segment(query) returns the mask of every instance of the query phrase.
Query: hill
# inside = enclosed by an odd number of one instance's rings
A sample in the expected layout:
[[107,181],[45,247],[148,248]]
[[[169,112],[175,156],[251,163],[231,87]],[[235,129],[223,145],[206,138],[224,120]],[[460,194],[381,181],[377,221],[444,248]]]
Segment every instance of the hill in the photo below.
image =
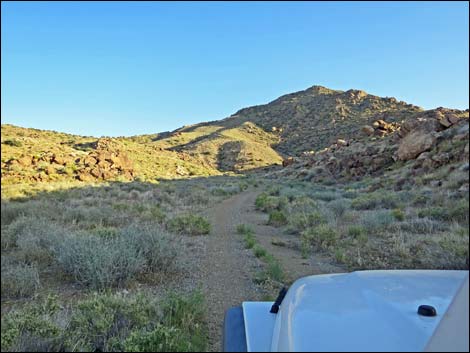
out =
[[[378,155],[388,150],[384,163],[375,163],[374,172],[380,172],[382,167],[389,167],[392,162],[390,152],[396,153],[398,137],[388,138],[392,131],[396,137],[406,120],[408,125],[434,115],[434,120],[442,122],[441,127],[445,127],[444,119],[449,115],[453,120],[463,118],[468,122],[468,111],[447,110],[442,108],[431,111],[424,111],[419,107],[388,97],[383,98],[358,90],[338,91],[319,86],[313,86],[305,90],[282,96],[267,104],[242,109],[225,119],[182,127],[173,131],[132,137],[102,138],[78,136],[56,132],[2,125],[1,131],[2,147],[2,185],[28,183],[69,181],[86,182],[105,180],[146,180],[153,181],[159,178],[185,178],[193,176],[206,176],[264,170],[264,168],[293,162],[291,156],[303,160],[328,153],[331,158],[338,142],[362,148],[370,144],[380,144]],[[358,168],[341,168],[347,174],[358,170]],[[355,174],[360,177],[371,171],[367,168]],[[318,163],[326,164],[325,160],[320,158]],[[369,164],[366,157],[361,163]],[[363,132],[368,129],[372,137]],[[332,173],[335,178],[341,173]]]

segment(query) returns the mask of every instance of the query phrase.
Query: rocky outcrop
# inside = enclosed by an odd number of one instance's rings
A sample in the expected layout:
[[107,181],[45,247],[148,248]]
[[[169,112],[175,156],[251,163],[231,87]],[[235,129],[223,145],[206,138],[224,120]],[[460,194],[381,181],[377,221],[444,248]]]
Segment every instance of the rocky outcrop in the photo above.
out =
[[399,160],[404,161],[414,159],[422,153],[431,149],[435,144],[437,140],[436,136],[432,133],[428,133],[424,131],[419,130],[411,133],[404,137],[400,144],[398,149],[397,154]]

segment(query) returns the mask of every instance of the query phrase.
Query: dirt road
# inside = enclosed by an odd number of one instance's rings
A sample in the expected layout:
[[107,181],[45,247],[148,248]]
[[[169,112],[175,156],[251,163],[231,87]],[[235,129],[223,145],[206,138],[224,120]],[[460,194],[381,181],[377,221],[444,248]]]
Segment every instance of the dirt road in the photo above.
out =
[[[309,259],[303,259],[298,249],[299,241],[297,236],[284,234],[280,229],[267,225],[267,215],[256,210],[254,204],[256,198],[260,191],[252,189],[236,195],[226,200],[207,211],[207,216],[211,222],[213,228],[207,244],[206,257],[202,266],[203,287],[208,305],[210,351],[219,351],[222,347],[222,329],[225,310],[233,306],[238,306],[244,301],[261,300],[263,294],[261,289],[254,284],[253,277],[261,265],[250,250],[244,249],[241,235],[236,233],[236,227],[240,224],[248,224],[254,231],[258,242],[271,254],[280,261],[287,276],[289,282],[303,276],[324,273],[345,272],[341,268],[331,265],[328,260],[318,256],[313,256]],[[285,244],[283,246],[273,245],[273,239],[280,240]]]

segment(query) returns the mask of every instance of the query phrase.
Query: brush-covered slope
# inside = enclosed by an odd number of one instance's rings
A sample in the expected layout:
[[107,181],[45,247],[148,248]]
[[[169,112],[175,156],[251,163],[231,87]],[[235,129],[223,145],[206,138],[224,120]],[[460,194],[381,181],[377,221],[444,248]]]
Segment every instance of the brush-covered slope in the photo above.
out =
[[221,126],[197,127],[166,133],[131,137],[107,138],[85,137],[50,131],[17,127],[10,125],[2,125],[1,131],[2,151],[2,185],[33,182],[50,182],[66,180],[77,180],[85,182],[104,180],[131,180],[135,179],[152,180],[159,178],[179,178],[191,176],[202,176],[219,175],[225,172],[239,172],[281,163],[283,158],[270,146],[277,142],[277,138],[248,122],[233,128],[225,128]]
[[195,175],[204,176],[221,174],[218,170],[186,154],[161,148],[152,143],[139,142],[129,138],[105,138],[85,137],[50,131],[18,127],[10,125],[2,125],[1,130],[2,152],[1,168],[2,172],[2,185],[42,181],[47,182],[66,180],[94,181],[105,180],[125,180],[140,179],[149,180],[157,178],[173,178]]

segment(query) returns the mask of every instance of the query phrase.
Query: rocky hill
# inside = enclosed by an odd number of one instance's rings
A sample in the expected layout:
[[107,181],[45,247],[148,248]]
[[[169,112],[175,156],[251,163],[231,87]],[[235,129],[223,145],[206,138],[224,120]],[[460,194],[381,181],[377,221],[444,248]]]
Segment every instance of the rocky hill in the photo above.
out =
[[371,125],[364,125],[359,133],[350,140],[338,139],[336,142],[316,153],[306,153],[298,157],[288,159],[283,162],[285,167],[271,174],[280,178],[292,177],[299,179],[319,182],[327,180],[332,183],[375,178],[375,187],[383,187],[386,183],[398,190],[407,187],[423,186],[427,184],[433,186],[442,186],[468,193],[469,175],[469,113],[466,111],[439,108],[412,114],[401,122],[389,122],[379,119]]
[[372,95],[360,90],[352,90],[345,91],[333,90],[320,86],[314,86],[308,89],[283,96],[265,105],[261,105],[243,109],[223,121],[226,125],[236,125],[245,121],[249,121],[274,134],[279,136],[279,143],[275,145],[276,150],[286,155],[293,155],[312,150],[316,151],[329,146],[339,138],[344,139],[349,139],[357,135],[364,124],[370,124],[377,119],[386,119],[390,122],[400,121],[411,114],[422,111],[419,107],[391,98],[384,98]]
[[109,138],[84,137],[55,132],[4,125],[1,130],[2,150],[2,185],[70,180],[85,182],[105,180],[154,180],[158,178],[183,178],[191,176],[205,176],[263,170],[267,167],[290,166],[279,174],[303,178],[317,172],[322,178],[352,178],[379,174],[388,168],[394,168],[408,160],[417,160],[430,168],[465,156],[465,139],[459,129],[468,123],[468,112],[441,108],[425,112],[419,107],[391,98],[378,97],[359,90],[338,91],[319,86],[314,86],[305,90],[283,96],[267,104],[242,109],[231,116],[222,120],[191,125],[169,132],[129,137]]

